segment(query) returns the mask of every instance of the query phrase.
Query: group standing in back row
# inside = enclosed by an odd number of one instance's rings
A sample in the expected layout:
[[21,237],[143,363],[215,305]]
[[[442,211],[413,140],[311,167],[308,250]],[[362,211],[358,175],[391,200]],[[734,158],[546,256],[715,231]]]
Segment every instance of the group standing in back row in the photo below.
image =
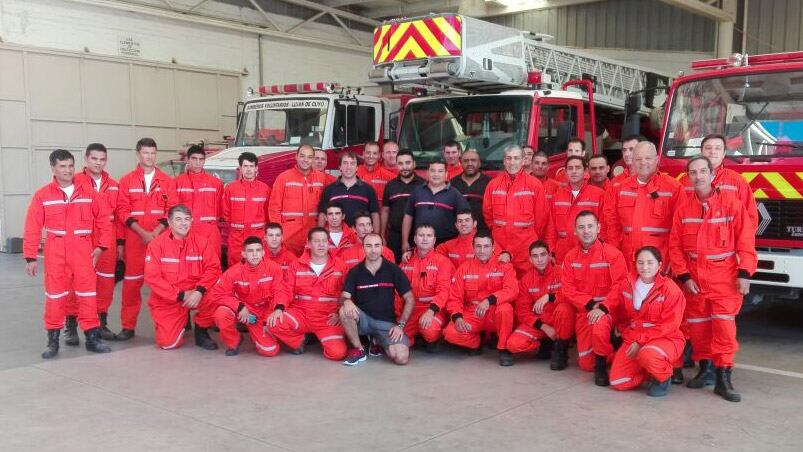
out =
[[[480,154],[446,142],[442,160],[427,162],[426,179],[417,176],[415,157],[392,142],[366,144],[362,166],[354,153],[341,154],[337,180],[325,173],[326,155],[304,144],[297,149],[295,166],[279,175],[272,188],[257,179],[257,156],[246,151],[239,158],[239,179],[226,186],[203,170],[206,155],[199,145],[187,151],[187,171],[173,180],[156,167],[157,143],[145,137],[136,144],[137,168],[116,183],[105,172],[107,149],[97,142],[87,147],[83,172],[75,174],[73,155],[60,149],[50,155],[54,181],[34,194],[26,219],[24,250],[29,275],[36,275],[39,243],[45,230],[45,325],[49,339],[43,358],[56,356],[62,327],[67,345],[78,345],[77,326],[85,331],[88,351],[110,352],[103,340],[128,340],[134,337],[144,283],[152,289],[148,302],[155,327],[157,345],[167,350],[181,346],[192,310],[195,344],[207,349],[218,348],[208,330],[217,325],[228,356],[238,354],[242,338],[234,326],[242,323],[262,356],[276,355],[282,342],[292,354],[304,353],[306,334],[316,334],[326,357],[355,365],[370,355],[385,354],[398,365],[409,361],[409,346],[420,339],[428,352],[436,352],[441,338],[478,354],[484,342],[496,344],[500,365],[513,365],[513,353],[551,352],[551,369],[560,370],[567,366],[569,340],[576,337],[579,368],[594,372],[596,384],[625,390],[650,380],[650,395],[663,396],[671,383],[683,383],[682,354],[688,337],[700,372],[686,384],[694,389],[714,384],[715,392],[731,402],[740,400],[730,381],[737,348],[735,320],[756,265],[753,233],[757,216],[753,194],[739,174],[723,167],[725,139],[711,135],[702,141],[701,155],[688,161],[687,174],[678,181],[658,171],[656,147],[637,136],[623,140],[624,172],[608,180],[609,164],[601,155],[587,160],[583,140],[569,140],[563,169],[555,179],[547,178],[548,156],[529,147],[508,146],[504,151],[503,170],[492,178],[480,172]],[[107,326],[114,285],[114,266],[117,259],[125,261],[120,332],[114,335]],[[221,226],[227,228],[228,271],[221,273]]]

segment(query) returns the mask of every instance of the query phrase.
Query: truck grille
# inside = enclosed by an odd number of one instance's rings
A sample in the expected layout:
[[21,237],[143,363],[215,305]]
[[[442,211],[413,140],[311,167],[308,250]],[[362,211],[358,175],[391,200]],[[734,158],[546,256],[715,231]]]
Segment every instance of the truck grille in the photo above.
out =
[[763,200],[757,202],[759,214],[759,224],[756,237],[760,239],[791,240],[803,240],[803,200]]

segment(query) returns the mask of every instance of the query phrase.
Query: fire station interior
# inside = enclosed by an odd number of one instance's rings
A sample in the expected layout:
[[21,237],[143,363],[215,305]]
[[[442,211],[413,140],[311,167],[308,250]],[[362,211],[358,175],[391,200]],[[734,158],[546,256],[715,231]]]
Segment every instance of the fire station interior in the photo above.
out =
[[[6,319],[0,335],[0,449],[12,451],[145,450],[378,451],[681,450],[798,451],[803,440],[803,146],[803,0],[0,0],[0,304]],[[91,353],[79,328],[80,346],[61,344],[52,360],[41,353],[49,338],[43,313],[55,299],[45,278],[59,273],[43,257],[58,232],[47,231],[33,248],[39,271],[28,276],[24,251],[32,246],[25,218],[36,192],[54,180],[48,156],[57,149],[70,150],[81,173],[88,143],[105,144],[108,176],[117,180],[137,166],[136,141],[149,136],[158,144],[157,167],[173,178],[187,171],[187,149],[199,144],[206,154],[205,171],[229,185],[240,177],[237,158],[243,150],[258,153],[258,178],[272,186],[279,174],[295,165],[294,150],[305,143],[328,154],[327,172],[338,177],[338,157],[371,141],[396,141],[416,157],[420,176],[449,140],[478,151],[484,171],[493,176],[504,170],[505,146],[530,144],[548,154],[551,176],[562,171],[567,143],[573,136],[584,139],[587,153],[607,156],[613,177],[623,173],[622,139],[639,133],[657,146],[659,171],[681,179],[688,159],[701,152],[702,136],[713,133],[726,136],[725,166],[742,174],[757,204],[756,244],[757,266],[735,322],[739,342],[730,376],[742,402],[728,403],[707,384],[698,390],[672,383],[664,397],[647,397],[653,383],[623,392],[595,385],[595,374],[579,369],[577,342],[568,341],[568,367],[558,372],[534,353],[514,354],[514,366],[501,366],[493,344],[474,354],[444,341],[433,354],[420,344],[411,348],[409,364],[397,366],[380,354],[352,367],[324,358],[320,342],[308,337],[304,353],[296,356],[283,346],[277,356],[263,357],[245,332],[237,356],[226,356],[218,330],[208,331],[218,350],[203,350],[187,330],[182,346],[170,351],[157,347],[146,282],[134,338],[104,341],[111,353]],[[125,272],[120,261],[107,318],[110,331],[121,331],[121,303]],[[698,373],[693,360],[682,371],[686,383]],[[90,262],[68,247],[67,260]],[[400,40],[410,47],[391,50]]]

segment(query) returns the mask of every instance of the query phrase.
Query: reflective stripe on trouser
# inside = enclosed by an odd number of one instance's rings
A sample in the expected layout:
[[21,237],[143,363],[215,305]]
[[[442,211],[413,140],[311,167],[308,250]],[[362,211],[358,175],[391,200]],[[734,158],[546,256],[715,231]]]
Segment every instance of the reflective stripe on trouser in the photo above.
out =
[[[96,280],[96,300],[98,313],[107,313],[112,303],[114,294],[116,259],[116,246],[104,251],[101,255],[95,268]],[[77,316],[78,312],[78,305],[73,293],[71,294],[67,306],[67,315],[72,315]]]
[[[305,333],[314,333],[320,342],[324,357],[331,360],[343,360],[347,353],[347,347],[345,339],[345,331],[341,325],[331,326],[327,324],[329,313],[308,311],[297,307],[291,307],[285,311],[282,321],[268,331],[277,339],[292,349],[297,349],[303,344]],[[331,312],[337,313],[336,309]]]
[[571,303],[566,302],[557,304],[554,314],[554,325],[558,339],[567,340],[571,339],[572,335],[576,335],[578,356],[578,365],[582,370],[591,372],[594,368],[595,361],[592,344],[592,326],[588,323],[587,314],[584,310],[579,313]]
[[704,359],[709,360],[712,358],[711,353],[711,319],[710,304],[703,294],[694,295],[685,291],[684,292],[687,302],[684,317],[692,346],[692,360],[697,361]]
[[134,233],[130,229],[126,231],[126,239],[124,248],[125,272],[122,289],[121,310],[121,328],[133,330],[136,328],[138,316],[141,308],[142,301],[141,290],[144,283],[144,260],[146,248],[138,234]]
[[91,253],[93,246],[90,236],[68,238],[47,238],[44,249],[44,272],[45,306],[43,318],[46,329],[61,329],[64,325],[68,302],[74,295],[77,305],[77,315],[80,328],[85,331],[98,327],[99,323],[97,312],[96,291],[96,276],[91,260]]
[[592,325],[592,347],[594,355],[606,356],[609,362],[613,359],[614,353],[613,347],[611,341],[611,334],[615,326],[620,332],[623,331],[624,325],[621,325],[621,315],[614,311],[601,317],[596,324]]
[[434,342],[441,338],[444,325],[446,321],[442,310],[434,315],[428,328],[422,328],[419,323],[421,315],[429,309],[429,305],[417,304],[414,308],[412,313],[405,326],[404,331],[408,338],[411,347],[414,343],[415,336],[420,334],[425,342]]
[[[156,345],[163,349],[174,349],[179,347],[183,344],[184,330],[190,310],[175,300],[166,300],[151,294],[148,304],[154,325],[155,339]],[[194,324],[203,328],[207,328],[213,325],[216,305],[209,295],[204,295],[199,303],[193,319]]]
[[227,259],[229,268],[230,267],[242,261],[242,257],[243,243],[246,238],[250,236],[256,236],[263,240],[263,247],[264,245],[264,236],[265,230],[264,228],[256,229],[239,230],[230,228],[227,243]]
[[[220,341],[228,348],[236,348],[239,344],[242,336],[236,327],[238,322],[235,314],[233,310],[226,306],[218,306],[214,314],[214,320],[220,331]],[[247,324],[246,327],[251,338],[255,345],[257,353],[263,356],[271,357],[277,355],[279,351],[279,345],[273,337],[264,327],[264,317],[260,317],[258,321],[254,324]]]
[[682,354],[685,342],[682,336],[674,339],[662,338],[653,340],[642,346],[635,359],[627,358],[627,350],[633,342],[625,341],[615,355],[610,372],[610,387],[615,390],[627,390],[637,388],[650,374],[656,381],[664,381],[671,377],[674,364]]
[[494,229],[492,234],[495,242],[498,243],[500,248],[511,253],[512,257],[511,263],[516,270],[519,277],[533,266],[529,262],[528,246],[536,240],[539,236],[532,227],[528,228],[518,228],[507,226],[502,226]]
[[743,299],[740,295],[736,297],[709,297],[708,301],[710,305],[711,319],[710,325],[711,327],[711,351],[713,364],[717,367],[734,367],[734,358],[739,348],[737,337],[737,332],[735,319],[741,308]]
[[509,304],[491,305],[483,318],[477,317],[474,309],[468,309],[463,311],[463,318],[472,328],[470,332],[458,332],[455,327],[454,322],[450,322],[444,331],[444,337],[446,341],[459,346],[471,349],[478,349],[481,345],[480,333],[484,331],[489,332],[494,332],[498,335],[497,349],[502,350],[506,349],[507,341],[513,329],[514,317],[513,307]]
[[508,339],[506,345],[507,350],[513,353],[518,353],[533,352],[539,349],[541,340],[546,336],[544,332],[535,328],[531,325],[521,323],[513,330]]

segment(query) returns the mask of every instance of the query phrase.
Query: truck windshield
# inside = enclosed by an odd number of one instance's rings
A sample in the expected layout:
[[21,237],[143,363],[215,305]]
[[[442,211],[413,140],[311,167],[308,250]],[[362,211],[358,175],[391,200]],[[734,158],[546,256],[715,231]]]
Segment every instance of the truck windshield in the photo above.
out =
[[302,98],[288,99],[284,98],[250,102],[245,105],[236,139],[235,146],[296,146],[302,144],[309,144],[315,147],[321,147],[325,128],[329,103],[329,99],[320,99]]
[[441,157],[443,144],[451,140],[458,141],[463,150],[471,148],[476,149],[480,155],[484,168],[500,168],[503,158],[503,149],[510,144],[525,144],[528,134],[532,98],[528,96],[497,96],[468,96],[445,98],[437,98],[408,104],[399,135],[399,145],[401,149],[410,149],[414,154],[418,164],[425,164],[430,161]]
[[803,72],[762,73],[691,81],[679,86],[674,93],[664,138],[663,154],[670,158],[688,158],[699,153],[702,139],[709,134],[723,134],[727,139],[726,146],[728,156],[741,158],[798,157],[803,156]]

